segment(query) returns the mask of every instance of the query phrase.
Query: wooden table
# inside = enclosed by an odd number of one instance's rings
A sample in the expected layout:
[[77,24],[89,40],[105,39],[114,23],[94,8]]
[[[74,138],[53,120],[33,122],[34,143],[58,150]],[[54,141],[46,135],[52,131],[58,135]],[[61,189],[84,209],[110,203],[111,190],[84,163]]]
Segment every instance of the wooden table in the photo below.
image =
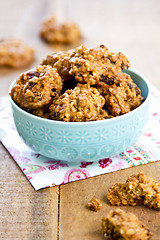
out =
[[[36,52],[36,59],[30,68],[40,63],[42,58],[55,50],[63,50],[70,47],[48,45],[41,41],[39,37],[39,32],[40,22],[47,16],[51,14],[57,14],[57,17],[62,20],[68,17],[78,23],[82,31],[84,37],[80,43],[88,47],[94,47],[104,43],[111,51],[122,51],[129,59],[133,68],[135,68],[149,79],[160,90],[160,1],[156,0],[115,0],[111,1],[107,0],[63,0],[59,0],[55,1],[51,0],[16,0],[12,1],[8,0],[4,1],[0,0],[0,37],[11,35],[17,36],[33,46]],[[107,204],[106,197],[108,187],[115,182],[124,182],[129,175],[136,173],[141,169],[147,174],[155,178],[160,181],[160,162],[153,163],[141,166],[115,172],[76,182],[37,191],[34,190],[17,165],[2,145],[0,145],[0,158],[1,162],[0,173],[1,178],[0,219],[0,239],[55,239],[84,240],[103,239],[100,225],[101,217],[107,213],[112,207]],[[149,225],[151,230],[154,234],[152,239],[156,240],[160,240],[160,213],[142,206],[136,207],[124,207],[122,208],[135,213],[145,224]],[[10,83],[29,67],[15,70],[4,68],[0,68],[0,97],[7,94]],[[103,208],[98,212],[92,212],[87,209],[86,204],[95,195],[103,202]]]

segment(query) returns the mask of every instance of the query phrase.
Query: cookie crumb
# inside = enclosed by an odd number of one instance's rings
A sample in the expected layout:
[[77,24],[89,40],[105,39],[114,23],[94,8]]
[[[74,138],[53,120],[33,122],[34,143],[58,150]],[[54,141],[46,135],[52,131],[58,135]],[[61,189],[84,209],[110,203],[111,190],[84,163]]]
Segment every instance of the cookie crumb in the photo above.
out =
[[100,211],[100,209],[102,206],[102,204],[100,200],[95,197],[94,196],[88,204],[88,208],[93,211],[97,212],[99,209]]

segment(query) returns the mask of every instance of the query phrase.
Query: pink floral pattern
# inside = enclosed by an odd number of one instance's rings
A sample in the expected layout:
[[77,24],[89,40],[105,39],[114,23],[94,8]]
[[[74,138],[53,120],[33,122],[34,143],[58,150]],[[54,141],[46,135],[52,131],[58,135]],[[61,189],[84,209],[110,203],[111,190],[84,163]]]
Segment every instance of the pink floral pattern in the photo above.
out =
[[112,162],[112,159],[111,158],[107,158],[105,159],[99,160],[99,165],[101,168],[105,168],[109,166]]
[[64,177],[64,183],[66,183],[78,180],[84,179],[90,177],[90,173],[88,171],[80,169],[72,169],[68,171],[67,171]]
[[36,153],[32,153],[32,156],[36,156],[34,157],[39,158],[40,156],[40,154]]
[[94,176],[127,168],[148,163],[149,162],[157,161],[157,159],[160,159],[160,109],[158,104],[156,104],[160,102],[160,94],[157,90],[153,88],[151,101],[152,107],[150,111],[150,118],[148,123],[138,143],[130,149],[116,156],[100,160],[93,162],[92,159],[89,162],[83,161],[75,163],[67,163],[60,160],[58,161],[41,156],[39,153],[34,152],[27,147],[21,140],[15,128],[15,127],[11,112],[10,104],[8,100],[8,97],[0,98],[0,138],[2,143],[6,148],[32,185],[36,190],[47,187],[50,187],[70,182],[88,178]]
[[82,168],[86,168],[88,166],[93,164],[93,162],[88,162],[85,161],[81,162],[80,168],[81,167]]
[[46,161],[43,163],[50,163],[50,165],[47,165],[46,168],[49,168],[47,169],[51,170],[59,169],[59,167],[68,167],[68,164],[64,163],[60,163],[62,162],[60,161],[48,160],[50,161]]

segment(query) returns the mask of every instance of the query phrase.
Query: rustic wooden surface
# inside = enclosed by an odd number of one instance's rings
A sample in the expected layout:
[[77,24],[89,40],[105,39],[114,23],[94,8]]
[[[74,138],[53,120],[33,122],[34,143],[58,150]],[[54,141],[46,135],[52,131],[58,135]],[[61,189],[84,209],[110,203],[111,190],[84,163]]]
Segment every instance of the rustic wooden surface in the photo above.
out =
[[[129,59],[133,68],[135,68],[149,79],[156,87],[160,89],[160,23],[160,1],[156,0],[94,0],[59,0],[55,1],[51,0],[16,0],[12,1],[8,0],[4,1],[0,0],[0,37],[11,36],[17,36],[33,46],[36,52],[36,60],[28,67],[14,70],[5,68],[0,68],[0,96],[6,95],[10,84],[20,73],[40,63],[42,58],[55,50],[61,50],[71,48],[82,44],[88,47],[94,47],[104,43],[111,51],[122,51]],[[147,174],[155,178],[160,181],[160,162],[150,164],[103,175],[88,179],[55,187],[40,190],[36,192],[32,187],[19,168],[2,145],[0,145],[0,159],[1,163],[0,174],[1,179],[0,218],[0,239],[68,239],[72,240],[77,239],[84,239],[88,240],[93,239],[103,239],[100,226],[101,217],[107,213],[112,207],[107,204],[106,197],[107,190],[110,185],[116,182],[124,182],[127,176],[137,172],[141,169]],[[41,41],[39,37],[39,30],[41,21],[46,17],[52,13],[57,15],[60,20],[71,19],[78,23],[83,33],[83,39],[78,43],[73,46],[48,45]],[[134,212],[143,222],[149,226],[154,235],[152,240],[160,240],[160,213],[156,211],[141,206],[139,207],[123,207],[123,209]],[[86,204],[94,195],[101,199],[103,207],[99,212],[95,213],[88,210]]]

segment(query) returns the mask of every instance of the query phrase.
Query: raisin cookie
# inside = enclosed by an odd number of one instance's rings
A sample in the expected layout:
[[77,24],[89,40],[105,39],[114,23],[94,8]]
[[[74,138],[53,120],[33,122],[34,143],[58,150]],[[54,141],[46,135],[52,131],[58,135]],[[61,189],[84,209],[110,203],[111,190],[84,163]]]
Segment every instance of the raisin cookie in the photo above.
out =
[[57,98],[54,99],[52,105],[51,103],[50,110],[51,118],[56,120],[60,120],[68,122],[77,122],[88,121],[101,120],[107,118],[109,118],[109,114],[103,109],[101,108],[103,107],[105,103],[105,99],[100,95],[97,89],[89,86],[90,85],[84,84],[79,84],[72,90],[68,90],[63,94]]
[[126,74],[122,74],[124,75],[123,78],[126,75],[126,79],[124,81],[114,82],[111,83],[103,87],[98,86],[97,88],[98,90],[102,95],[105,99],[105,103],[107,107],[113,116],[118,116],[129,112],[133,110],[139,106],[144,100],[144,99],[141,94],[141,90],[138,87],[132,80],[129,75]]
[[57,22],[55,17],[51,17],[43,23],[41,29],[40,34],[41,38],[50,43],[61,43],[68,44],[73,43],[79,39],[81,35],[79,27],[74,23],[72,22],[66,22],[62,23],[62,24]]
[[57,74],[57,70],[48,65],[45,65],[41,66],[41,65],[36,67],[36,69],[25,73],[22,73],[19,78],[18,80],[17,78],[16,84],[11,91],[10,95],[19,106],[24,109],[37,109],[49,104],[52,100],[57,94],[60,94],[62,87],[62,80],[58,73]]
[[0,66],[6,66],[16,68],[26,66],[32,62],[34,58],[34,51],[31,47],[26,45],[19,40],[17,40],[12,38],[8,38],[6,39],[1,39],[0,42]]

